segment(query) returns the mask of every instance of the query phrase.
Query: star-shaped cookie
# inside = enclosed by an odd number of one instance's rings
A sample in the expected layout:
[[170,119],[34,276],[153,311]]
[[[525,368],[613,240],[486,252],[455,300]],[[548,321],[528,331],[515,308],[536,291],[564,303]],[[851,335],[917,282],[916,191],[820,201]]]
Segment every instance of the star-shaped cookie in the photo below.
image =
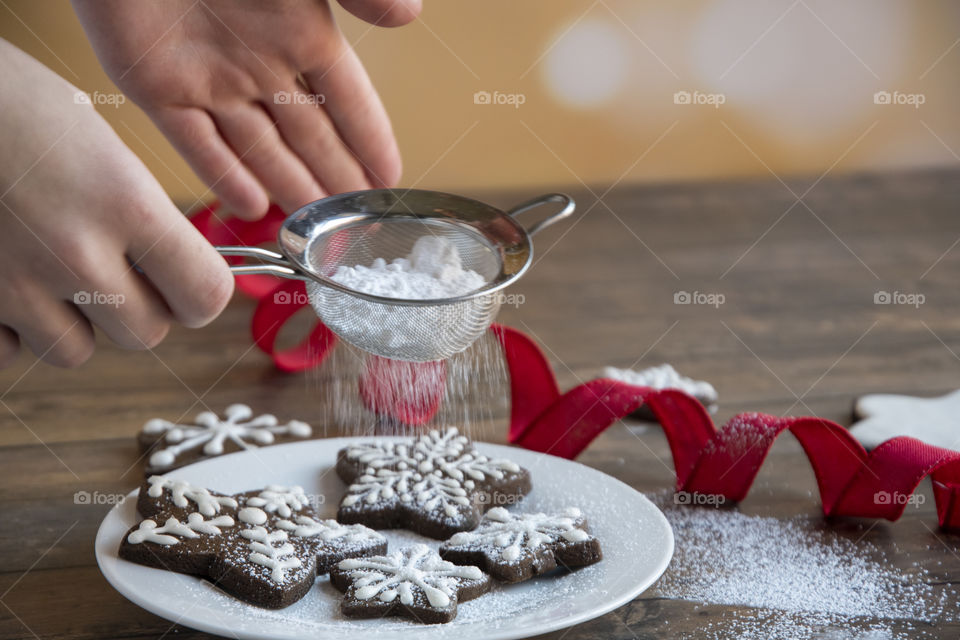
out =
[[283,608],[302,598],[310,589],[318,573],[323,573],[342,559],[386,552],[386,539],[378,533],[360,525],[344,526],[332,520],[320,520],[300,487],[269,486],[262,490],[230,495],[221,494],[165,476],[151,476],[141,488],[136,507],[144,519],[128,531],[120,546],[119,557],[144,565],[207,578],[227,593],[252,604],[268,608]]
[[850,432],[867,448],[875,447],[884,441],[897,436],[911,436],[932,445],[960,451],[960,390],[942,396],[930,398],[890,394],[873,394],[860,397],[855,403],[854,414],[860,420],[851,426]]
[[444,560],[426,545],[419,544],[384,555],[344,560],[331,570],[330,577],[332,585],[346,594],[341,604],[344,615],[352,617],[381,617],[391,615],[407,617],[423,623],[446,623],[456,618],[458,604],[486,593],[491,587],[490,577],[474,566],[459,566]]
[[588,533],[586,521],[579,509],[569,508],[555,514],[533,513],[512,513],[498,506],[487,512],[476,530],[457,533],[440,546],[440,557],[459,565],[476,565],[499,580],[510,583],[519,582],[551,571],[559,567],[573,568],[593,564],[603,559],[599,541]]
[[435,539],[445,539],[454,533],[475,528],[484,511],[494,505],[513,504],[529,492],[531,485],[529,471],[506,459],[492,459],[477,452],[470,441],[453,427],[440,431],[432,431],[410,440],[400,441],[382,440],[352,445],[340,451],[336,468],[339,475],[349,486],[340,504],[336,519],[343,523],[360,523],[377,529],[405,528]]

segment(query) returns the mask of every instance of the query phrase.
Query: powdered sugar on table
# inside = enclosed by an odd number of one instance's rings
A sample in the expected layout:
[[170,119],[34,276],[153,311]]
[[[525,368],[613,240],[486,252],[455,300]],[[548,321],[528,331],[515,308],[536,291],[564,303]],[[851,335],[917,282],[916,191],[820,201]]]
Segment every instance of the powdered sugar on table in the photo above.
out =
[[[919,566],[908,574],[887,562],[880,550],[865,540],[851,540],[802,516],[786,520],[746,515],[732,510],[697,507],[668,506],[669,495],[661,495],[656,498],[673,527],[676,540],[676,552],[670,567],[654,588],[654,595],[714,605],[739,605],[751,609],[725,612],[722,620],[704,625],[693,638],[728,638],[776,640],[817,637],[838,638],[893,638],[924,637],[911,620],[921,620],[935,625],[954,618],[955,596],[952,590],[931,586],[931,577]],[[829,629],[849,628],[849,634],[831,635]]]

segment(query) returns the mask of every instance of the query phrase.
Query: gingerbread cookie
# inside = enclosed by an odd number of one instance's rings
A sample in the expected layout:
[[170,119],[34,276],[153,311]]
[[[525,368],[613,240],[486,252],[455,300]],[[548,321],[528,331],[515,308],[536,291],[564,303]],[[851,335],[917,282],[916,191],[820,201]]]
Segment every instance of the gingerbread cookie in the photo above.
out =
[[476,565],[499,580],[510,583],[519,582],[551,571],[559,567],[573,568],[593,564],[603,559],[599,541],[587,532],[586,520],[578,509],[569,508],[556,515],[540,513],[526,514],[515,514],[498,507],[487,512],[476,530],[458,533],[441,545],[439,553],[442,558],[459,565]]
[[[709,382],[692,379],[682,375],[669,364],[664,364],[640,370],[622,369],[608,366],[602,370],[602,377],[637,386],[641,386],[656,389],[675,389],[683,392],[693,397],[706,407],[711,414],[717,410],[718,393]],[[648,421],[655,421],[656,419],[652,412],[644,405],[629,415],[635,418]]]
[[262,490],[230,495],[223,495],[164,476],[152,476],[141,488],[137,504],[138,510],[145,519],[129,530],[120,546],[119,557],[144,565],[207,578],[226,592],[249,603],[268,608],[286,607],[303,597],[313,584],[315,577],[345,558],[384,553],[387,545],[383,535],[359,525],[345,526],[331,520],[320,520],[302,490],[271,485]]
[[265,414],[254,417],[250,407],[241,403],[227,406],[223,420],[211,411],[200,412],[193,424],[177,424],[161,419],[153,419],[146,422],[137,438],[143,452],[150,452],[146,468],[147,476],[169,471],[200,460],[224,454],[263,446],[309,438],[312,432],[311,427],[305,423],[295,420],[282,424],[273,415]]
[[509,460],[489,458],[478,453],[467,438],[459,434],[456,428],[432,431],[409,441],[377,441],[352,445],[338,452],[337,473],[349,486],[338,510],[337,519],[343,523],[360,523],[376,529],[405,528],[435,539],[444,539],[457,532],[475,528],[485,510],[493,505],[514,503],[531,490],[530,473]]
[[330,577],[333,586],[345,593],[342,605],[342,614],[352,617],[381,617],[391,615],[408,617],[421,623],[447,623],[456,617],[458,604],[477,597],[487,592],[491,585],[490,577],[474,566],[459,566],[444,560],[426,545],[420,544],[385,555],[344,560],[331,570]]
[[960,425],[956,419],[960,410],[960,390],[942,396],[929,398],[890,394],[869,394],[856,399],[854,414],[859,421],[851,426],[850,431],[865,447],[872,448],[889,439],[898,436],[909,436],[946,449],[960,450]]

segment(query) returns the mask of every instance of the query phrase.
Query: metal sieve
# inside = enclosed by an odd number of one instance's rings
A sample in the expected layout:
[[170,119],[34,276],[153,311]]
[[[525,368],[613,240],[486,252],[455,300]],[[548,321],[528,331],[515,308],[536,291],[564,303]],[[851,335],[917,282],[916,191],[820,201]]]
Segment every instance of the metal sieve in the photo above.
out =
[[[342,339],[370,353],[393,359],[422,362],[445,359],[467,348],[487,329],[497,315],[502,299],[501,290],[518,279],[529,267],[533,259],[532,235],[571,214],[576,206],[569,196],[557,193],[545,195],[519,205],[505,212],[476,200],[435,191],[379,189],[338,194],[304,206],[284,220],[277,237],[280,253],[256,247],[215,247],[223,255],[258,259],[262,264],[231,266],[234,274],[266,274],[304,280],[311,305],[321,320]],[[390,261],[407,256],[418,239],[426,234],[448,239],[457,249],[464,267],[482,275],[487,284],[461,296],[437,299],[406,299],[377,296],[350,288],[330,279],[340,266],[371,265],[377,257]],[[561,203],[563,208],[525,229],[514,219],[517,215],[553,201]]]

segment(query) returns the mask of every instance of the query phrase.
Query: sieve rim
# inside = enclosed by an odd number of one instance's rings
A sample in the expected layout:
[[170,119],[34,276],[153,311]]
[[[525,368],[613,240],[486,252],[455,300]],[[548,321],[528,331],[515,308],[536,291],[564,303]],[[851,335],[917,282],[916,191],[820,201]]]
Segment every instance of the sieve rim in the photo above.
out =
[[[400,193],[390,189],[376,189],[342,193],[306,205],[289,216],[282,225],[278,237],[279,248],[306,278],[319,285],[374,303],[391,306],[446,306],[470,301],[482,296],[496,293],[513,283],[527,271],[533,262],[533,246],[528,231],[508,213],[475,199],[443,192],[411,189]],[[307,252],[320,236],[373,222],[393,223],[406,219],[415,219],[427,225],[460,227],[473,235],[497,256],[500,266],[499,274],[482,287],[460,295],[441,298],[403,298],[389,297],[363,292],[341,284],[317,272],[306,257]],[[389,210],[376,215],[353,211],[325,212],[360,197],[371,200],[385,196],[412,197],[425,203],[446,201],[463,205],[465,210],[471,209],[486,215],[473,219],[455,218],[417,210],[395,211]],[[517,239],[506,247],[511,253],[525,255],[522,265],[508,273],[504,271],[503,244],[498,245],[489,238],[489,224],[495,222],[508,225]]]
[[[421,307],[461,304],[500,291],[520,278],[533,263],[534,252],[531,238],[543,229],[570,216],[576,208],[574,200],[564,193],[549,193],[515,206],[506,212],[478,200],[444,192],[409,189],[400,194],[394,189],[373,189],[338,194],[305,205],[287,217],[278,231],[277,240],[279,252],[256,246],[241,245],[213,247],[224,257],[234,256],[259,260],[258,264],[230,264],[230,270],[236,275],[268,275],[311,283],[380,305]],[[352,222],[384,221],[388,218],[411,218],[472,227],[499,259],[500,272],[484,286],[461,295],[444,298],[400,298],[380,296],[352,289],[316,272],[306,258],[306,252],[319,234],[332,232]],[[515,217],[549,203],[563,203],[562,208],[528,227],[521,225]],[[402,204],[409,213],[394,211],[397,204]],[[403,198],[412,197],[417,213]]]

